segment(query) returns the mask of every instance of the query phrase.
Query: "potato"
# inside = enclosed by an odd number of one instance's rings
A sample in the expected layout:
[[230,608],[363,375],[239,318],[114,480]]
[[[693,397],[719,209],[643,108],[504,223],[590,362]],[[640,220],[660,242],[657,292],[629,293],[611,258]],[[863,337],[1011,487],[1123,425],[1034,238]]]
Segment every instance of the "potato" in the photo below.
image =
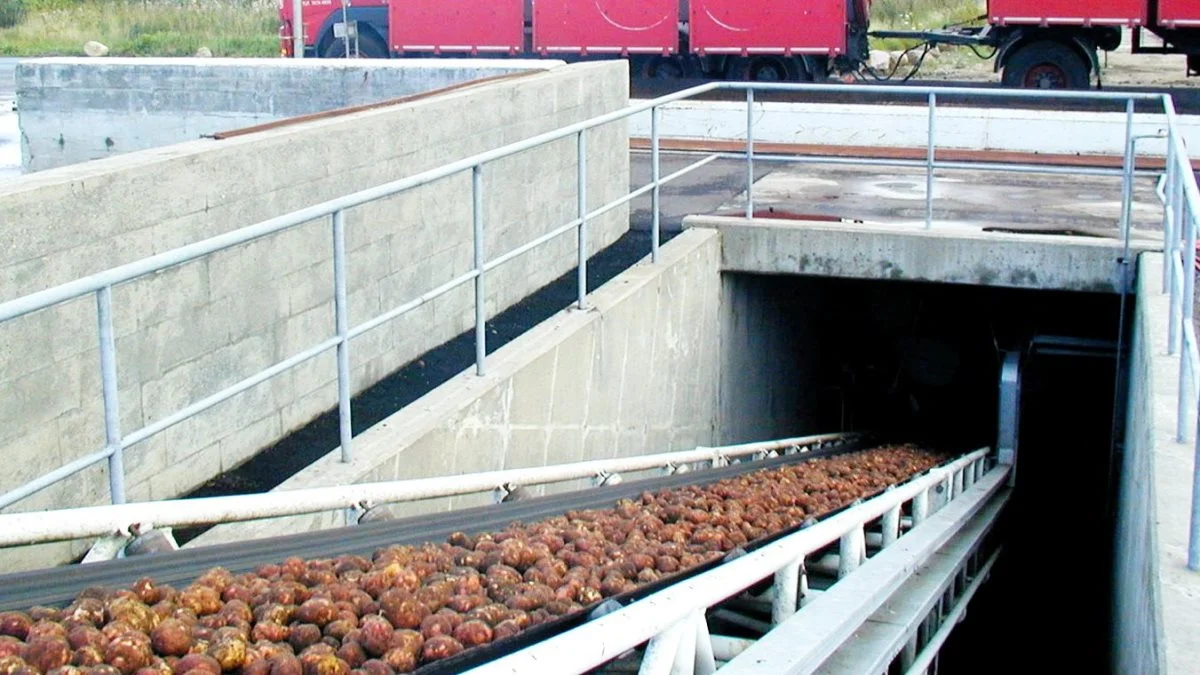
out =
[[207,654],[219,663],[223,672],[230,672],[241,668],[245,664],[248,645],[246,641],[239,637],[224,637],[209,647]]
[[27,643],[23,653],[23,658],[27,664],[41,673],[45,673],[53,669],[67,665],[71,662],[72,650],[68,642],[61,638],[38,638]]
[[174,666],[174,672],[178,675],[194,671],[201,671],[210,675],[220,675],[222,671],[219,663],[211,657],[205,654],[191,654],[181,658]]
[[462,644],[453,638],[446,636],[439,636],[427,641],[422,650],[422,659],[425,661],[436,661],[454,656],[462,652],[464,648]]
[[454,631],[453,637],[465,648],[481,645],[491,642],[493,638],[493,630],[488,624],[480,620],[470,620],[465,622],[456,629]]
[[301,651],[321,641],[322,635],[321,629],[314,624],[292,624],[288,641],[297,651]]
[[188,653],[192,645],[192,637],[190,628],[178,619],[169,618],[162,621],[151,632],[151,643],[155,652],[164,656],[183,656]]

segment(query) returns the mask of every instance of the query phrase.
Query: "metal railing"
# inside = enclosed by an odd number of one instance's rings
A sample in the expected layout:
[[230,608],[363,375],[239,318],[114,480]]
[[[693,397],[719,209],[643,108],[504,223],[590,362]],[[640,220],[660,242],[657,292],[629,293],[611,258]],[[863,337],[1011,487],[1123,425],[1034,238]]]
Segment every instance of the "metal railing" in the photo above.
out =
[[[851,93],[844,85],[714,82],[644,102],[441,166],[421,173],[329,201],[0,304],[0,323],[85,296],[96,297],[105,436],[103,449],[80,458],[0,496],[1,509],[96,464],[108,461],[111,502],[125,503],[123,451],[324,353],[336,351],[340,451],[343,462],[352,460],[350,380],[351,340],[470,282],[474,286],[476,374],[483,376],[486,369],[485,274],[533,249],[574,230],[577,241],[577,307],[587,307],[586,258],[589,221],[647,194],[651,196],[651,262],[659,260],[661,189],[665,185],[722,157],[746,161],[746,215],[754,215],[754,161],[914,167],[926,171],[925,226],[933,227],[935,194],[932,188],[935,171],[968,169],[1025,173],[1078,174],[1121,177],[1125,180],[1121,230],[1128,233],[1135,146],[1133,137],[1134,101],[1161,103],[1167,108],[1172,150],[1180,144],[1169,99],[1160,95],[1095,92],[1054,92],[882,86],[859,89],[863,95],[888,94],[912,97],[927,103],[929,118],[926,158],[921,160],[833,157],[781,157],[754,153],[755,93],[799,91]],[[335,334],[303,351],[139,429],[126,433],[120,428],[116,349],[113,328],[112,287],[323,218],[329,218],[334,272]],[[404,303],[355,326],[349,325],[346,289],[345,211],[466,172],[472,174],[473,269]],[[1057,99],[1125,103],[1127,117],[1125,155],[1122,169],[1060,167],[1041,164],[983,164],[937,160],[936,125],[939,97],[984,101],[999,98],[1034,101]],[[483,179],[489,163],[573,136],[577,140],[577,218],[488,261],[484,247]],[[667,176],[661,176],[660,108],[717,89],[745,90],[747,105],[745,153],[712,153]],[[587,132],[647,111],[651,117],[651,182],[598,208],[587,210]],[[1188,199],[1196,192],[1194,178],[1174,182],[1188,184]],[[1174,164],[1187,160],[1185,153],[1173,152]],[[1188,343],[1195,350],[1194,334]]]
[[1194,446],[1194,463],[1187,560],[1188,569],[1200,572],[1200,435],[1192,425],[1199,422],[1193,417],[1200,402],[1200,351],[1198,347],[1194,313],[1197,248],[1197,229],[1200,225],[1200,193],[1187,149],[1179,132],[1173,100],[1168,96],[1163,96],[1163,104],[1167,117],[1168,152],[1166,170],[1160,193],[1164,206],[1163,224],[1164,234],[1164,265],[1163,294],[1169,294],[1169,319],[1168,354],[1179,354],[1179,369],[1175,436],[1179,443],[1189,442],[1189,428]]

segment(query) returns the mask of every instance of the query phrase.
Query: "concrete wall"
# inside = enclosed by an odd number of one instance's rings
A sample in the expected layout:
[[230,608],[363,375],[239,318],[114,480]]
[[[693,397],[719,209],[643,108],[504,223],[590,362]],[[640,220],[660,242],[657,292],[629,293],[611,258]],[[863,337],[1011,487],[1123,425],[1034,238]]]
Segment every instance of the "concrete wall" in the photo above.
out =
[[512,73],[537,72],[560,66],[561,62],[510,60],[393,60],[155,58],[49,58],[22,61],[16,75],[23,166],[29,172],[197,139],[204,135],[236,129],[295,116],[365,104],[421,93],[486,77]]
[[[0,254],[0,298],[13,298],[262,220],[623,107],[628,97],[624,62],[585,64],[467,89],[441,97],[219,141],[197,141],[14,178],[0,185],[0,221],[10,228]],[[331,238],[327,218],[114,289],[122,430],[135,430],[322,341],[333,333]],[[10,459],[0,487],[3,492],[101,447],[103,436],[93,300],[86,298],[0,326],[0,455]],[[464,273],[472,266],[470,173],[347,212],[347,235],[350,320],[354,326]],[[330,352],[127,451],[129,497],[134,500],[170,497],[195,487],[334,406],[336,401],[335,366]],[[486,248],[492,258],[575,218],[576,142],[571,138],[497,162],[485,169]],[[420,354],[473,326],[473,293],[469,284],[357,339],[350,345],[354,390],[361,390]],[[493,315],[575,266],[576,238],[565,235],[487,275],[487,310]],[[589,132],[589,201],[593,208],[625,194],[629,186],[626,128],[620,123]],[[15,506],[21,510],[107,501],[105,469],[96,467]],[[618,209],[590,224],[592,252],[617,239],[628,227],[627,210]],[[0,560],[7,569],[61,560],[62,551]]]
[[[355,464],[342,464],[332,453],[277,488],[283,490],[317,486],[440,476],[686,449],[715,441],[719,359],[720,237],[712,230],[692,230],[663,246],[659,265],[638,264],[591,294],[588,312],[564,311],[505,346],[490,357],[488,374],[482,379],[467,371],[361,435]],[[219,526],[188,545],[199,546],[342,525],[340,512]],[[390,507],[399,516],[484,504],[490,495],[472,495]]]
[[[1140,256],[1137,307],[1130,363],[1130,396],[1123,466],[1119,481],[1120,496],[1117,529],[1115,572],[1113,673],[1188,673],[1200,671],[1200,617],[1196,612],[1196,598],[1200,596],[1200,575],[1185,569],[1194,458],[1193,442],[1177,443],[1175,438],[1179,357],[1167,355],[1169,297],[1161,293],[1163,255],[1147,253]],[[1195,429],[1194,418],[1184,422],[1190,433]]]
[[[1123,154],[1126,122],[1124,113],[1030,110],[999,106],[987,107],[942,107],[938,109],[935,136],[938,148],[1069,154]],[[754,135],[756,142],[885,147],[924,147],[928,137],[928,112],[924,106],[794,103],[759,102],[755,106]],[[661,107],[660,127],[664,138],[697,138],[717,140],[744,140],[747,121],[744,102],[683,101]],[[1166,125],[1164,115],[1138,114],[1134,131],[1137,135],[1155,135]],[[1179,116],[1181,130],[1190,147],[1200,146],[1200,116]],[[630,134],[635,137],[650,137],[650,112],[630,119]],[[1165,141],[1148,140],[1138,143],[1139,154],[1165,155]]]
[[[929,281],[1014,288],[1116,292],[1120,277],[1116,262],[1122,254],[1120,241],[1098,238],[980,232],[964,228],[936,228],[928,231],[921,226],[851,224],[698,216],[686,218],[685,227],[716,227],[723,235],[723,270],[762,274],[794,274],[848,278]],[[1134,242],[1134,251],[1155,247],[1152,243]]]

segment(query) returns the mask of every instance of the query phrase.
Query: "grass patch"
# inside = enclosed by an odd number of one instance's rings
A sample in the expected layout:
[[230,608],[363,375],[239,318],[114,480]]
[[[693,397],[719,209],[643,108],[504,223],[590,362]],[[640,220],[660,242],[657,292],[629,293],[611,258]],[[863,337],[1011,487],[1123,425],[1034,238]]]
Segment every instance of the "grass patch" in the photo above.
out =
[[[986,0],[877,0],[871,4],[871,30],[933,30],[956,25],[980,25],[978,18],[986,14]],[[960,67],[978,62],[978,58],[968,50],[949,46],[940,46],[941,56],[936,63],[928,63],[922,72],[948,67]],[[891,38],[871,38],[872,49],[894,52],[905,50],[919,45],[920,41]]]
[[201,47],[208,47],[215,56],[274,56],[279,54],[278,11],[275,1],[266,0],[25,0],[26,17],[17,26],[0,29],[0,56],[82,55],[84,43],[93,40],[105,44],[114,56],[191,56]]

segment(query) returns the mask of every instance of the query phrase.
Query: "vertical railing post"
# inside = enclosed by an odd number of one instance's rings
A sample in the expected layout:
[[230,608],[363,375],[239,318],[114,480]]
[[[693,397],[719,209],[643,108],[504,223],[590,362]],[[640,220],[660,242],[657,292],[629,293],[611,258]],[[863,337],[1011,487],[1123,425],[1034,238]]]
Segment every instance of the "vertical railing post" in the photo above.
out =
[[350,388],[349,341],[349,313],[347,293],[345,232],[345,215],[343,210],[337,210],[332,215],[333,237],[335,299],[335,321],[338,340],[336,352],[338,383],[339,433],[342,462],[350,462],[352,458],[351,440],[352,436],[352,418]]
[[[1173,263],[1178,255],[1182,261],[1181,240],[1188,226],[1189,214],[1186,208],[1185,174],[1181,168],[1176,170],[1177,175],[1172,188],[1174,192],[1172,199],[1172,204],[1174,227],[1166,247],[1164,262],[1169,280],[1169,326],[1168,355],[1174,355],[1178,348],[1181,337],[1179,333],[1180,323],[1177,319],[1177,310],[1180,291],[1179,285],[1181,280],[1176,277]],[[1182,272],[1188,271],[1185,266]],[[1185,157],[1179,161],[1187,161]]]
[[865,556],[865,533],[862,525],[858,525],[842,536],[839,543],[839,562],[838,579],[843,578],[858,569],[861,565]]
[[587,242],[588,234],[587,211],[587,153],[586,130],[581,130],[577,136],[577,192],[579,225],[577,233],[578,239],[578,261],[577,265],[578,283],[578,309],[583,310],[587,309]]
[[937,95],[931,92],[928,97],[928,106],[927,163],[926,188],[926,229],[931,229],[933,224],[933,198],[935,151],[936,115]]
[[753,87],[748,85],[746,98],[747,104],[746,149],[747,162],[746,189],[746,219],[752,219],[754,212],[754,196],[753,192],[754,176],[754,162],[753,109],[755,97]]
[[922,490],[912,499],[912,520],[914,528],[922,523],[929,516],[929,490]]
[[122,504],[126,502],[125,481],[123,462],[123,448],[121,440],[116,348],[112,312],[112,286],[105,286],[96,292],[99,339],[99,352],[105,426],[106,447],[110,454],[108,459],[109,473],[110,499],[113,504]]
[[898,503],[883,515],[881,523],[882,527],[882,546],[885,548],[895,543],[899,537],[899,533],[901,516],[901,504]]
[[695,675],[714,675],[717,670],[713,649],[711,635],[709,631],[704,612],[699,610],[693,614],[695,626],[695,656],[694,671]]
[[[1128,99],[1126,106],[1126,128],[1125,145],[1123,161],[1122,204],[1121,210],[1120,233],[1123,239],[1127,241],[1129,236],[1131,225],[1133,189],[1134,159],[1135,140],[1133,135],[1134,113],[1134,100]],[[1122,293],[1128,292],[1127,285],[1127,277],[1122,282]]]
[[475,165],[472,170],[473,257],[473,261],[476,274],[474,281],[475,301],[475,331],[476,375],[480,377],[485,376],[486,342],[486,314],[484,272],[485,256],[484,241],[484,222],[482,188],[482,165]]
[[[1198,414],[1198,424],[1196,437],[1194,443],[1193,476],[1190,523],[1187,560],[1188,569],[1195,571],[1200,571],[1200,414]],[[1182,358],[1186,359],[1188,355],[1184,354]]]
[[1175,190],[1175,184],[1180,178],[1176,167],[1175,130],[1173,125],[1167,129],[1167,151],[1163,209],[1164,251],[1163,283],[1163,294],[1168,293],[1170,289],[1171,261],[1173,253],[1175,232],[1179,224],[1175,221],[1174,200],[1176,195]]
[[1186,236],[1182,253],[1183,263],[1183,290],[1180,309],[1180,356],[1177,419],[1177,441],[1182,443],[1187,441],[1187,423],[1191,407],[1189,403],[1191,389],[1189,380],[1197,375],[1191,372],[1190,355],[1185,329],[1193,320],[1193,309],[1195,285],[1194,263],[1196,240],[1196,229],[1192,222],[1191,206],[1186,203],[1186,193],[1183,225]]
[[660,235],[660,210],[661,188],[660,184],[661,176],[659,123],[659,108],[656,106],[651,108],[651,165],[653,189],[652,196],[651,245],[651,263],[657,263],[659,259]]
[[774,574],[775,593],[772,604],[772,624],[777,625],[781,624],[797,611],[800,570],[803,561],[802,557],[785,566]]
[[305,52],[304,35],[303,4],[303,0],[291,0],[292,6],[292,34],[294,58],[303,58]]

